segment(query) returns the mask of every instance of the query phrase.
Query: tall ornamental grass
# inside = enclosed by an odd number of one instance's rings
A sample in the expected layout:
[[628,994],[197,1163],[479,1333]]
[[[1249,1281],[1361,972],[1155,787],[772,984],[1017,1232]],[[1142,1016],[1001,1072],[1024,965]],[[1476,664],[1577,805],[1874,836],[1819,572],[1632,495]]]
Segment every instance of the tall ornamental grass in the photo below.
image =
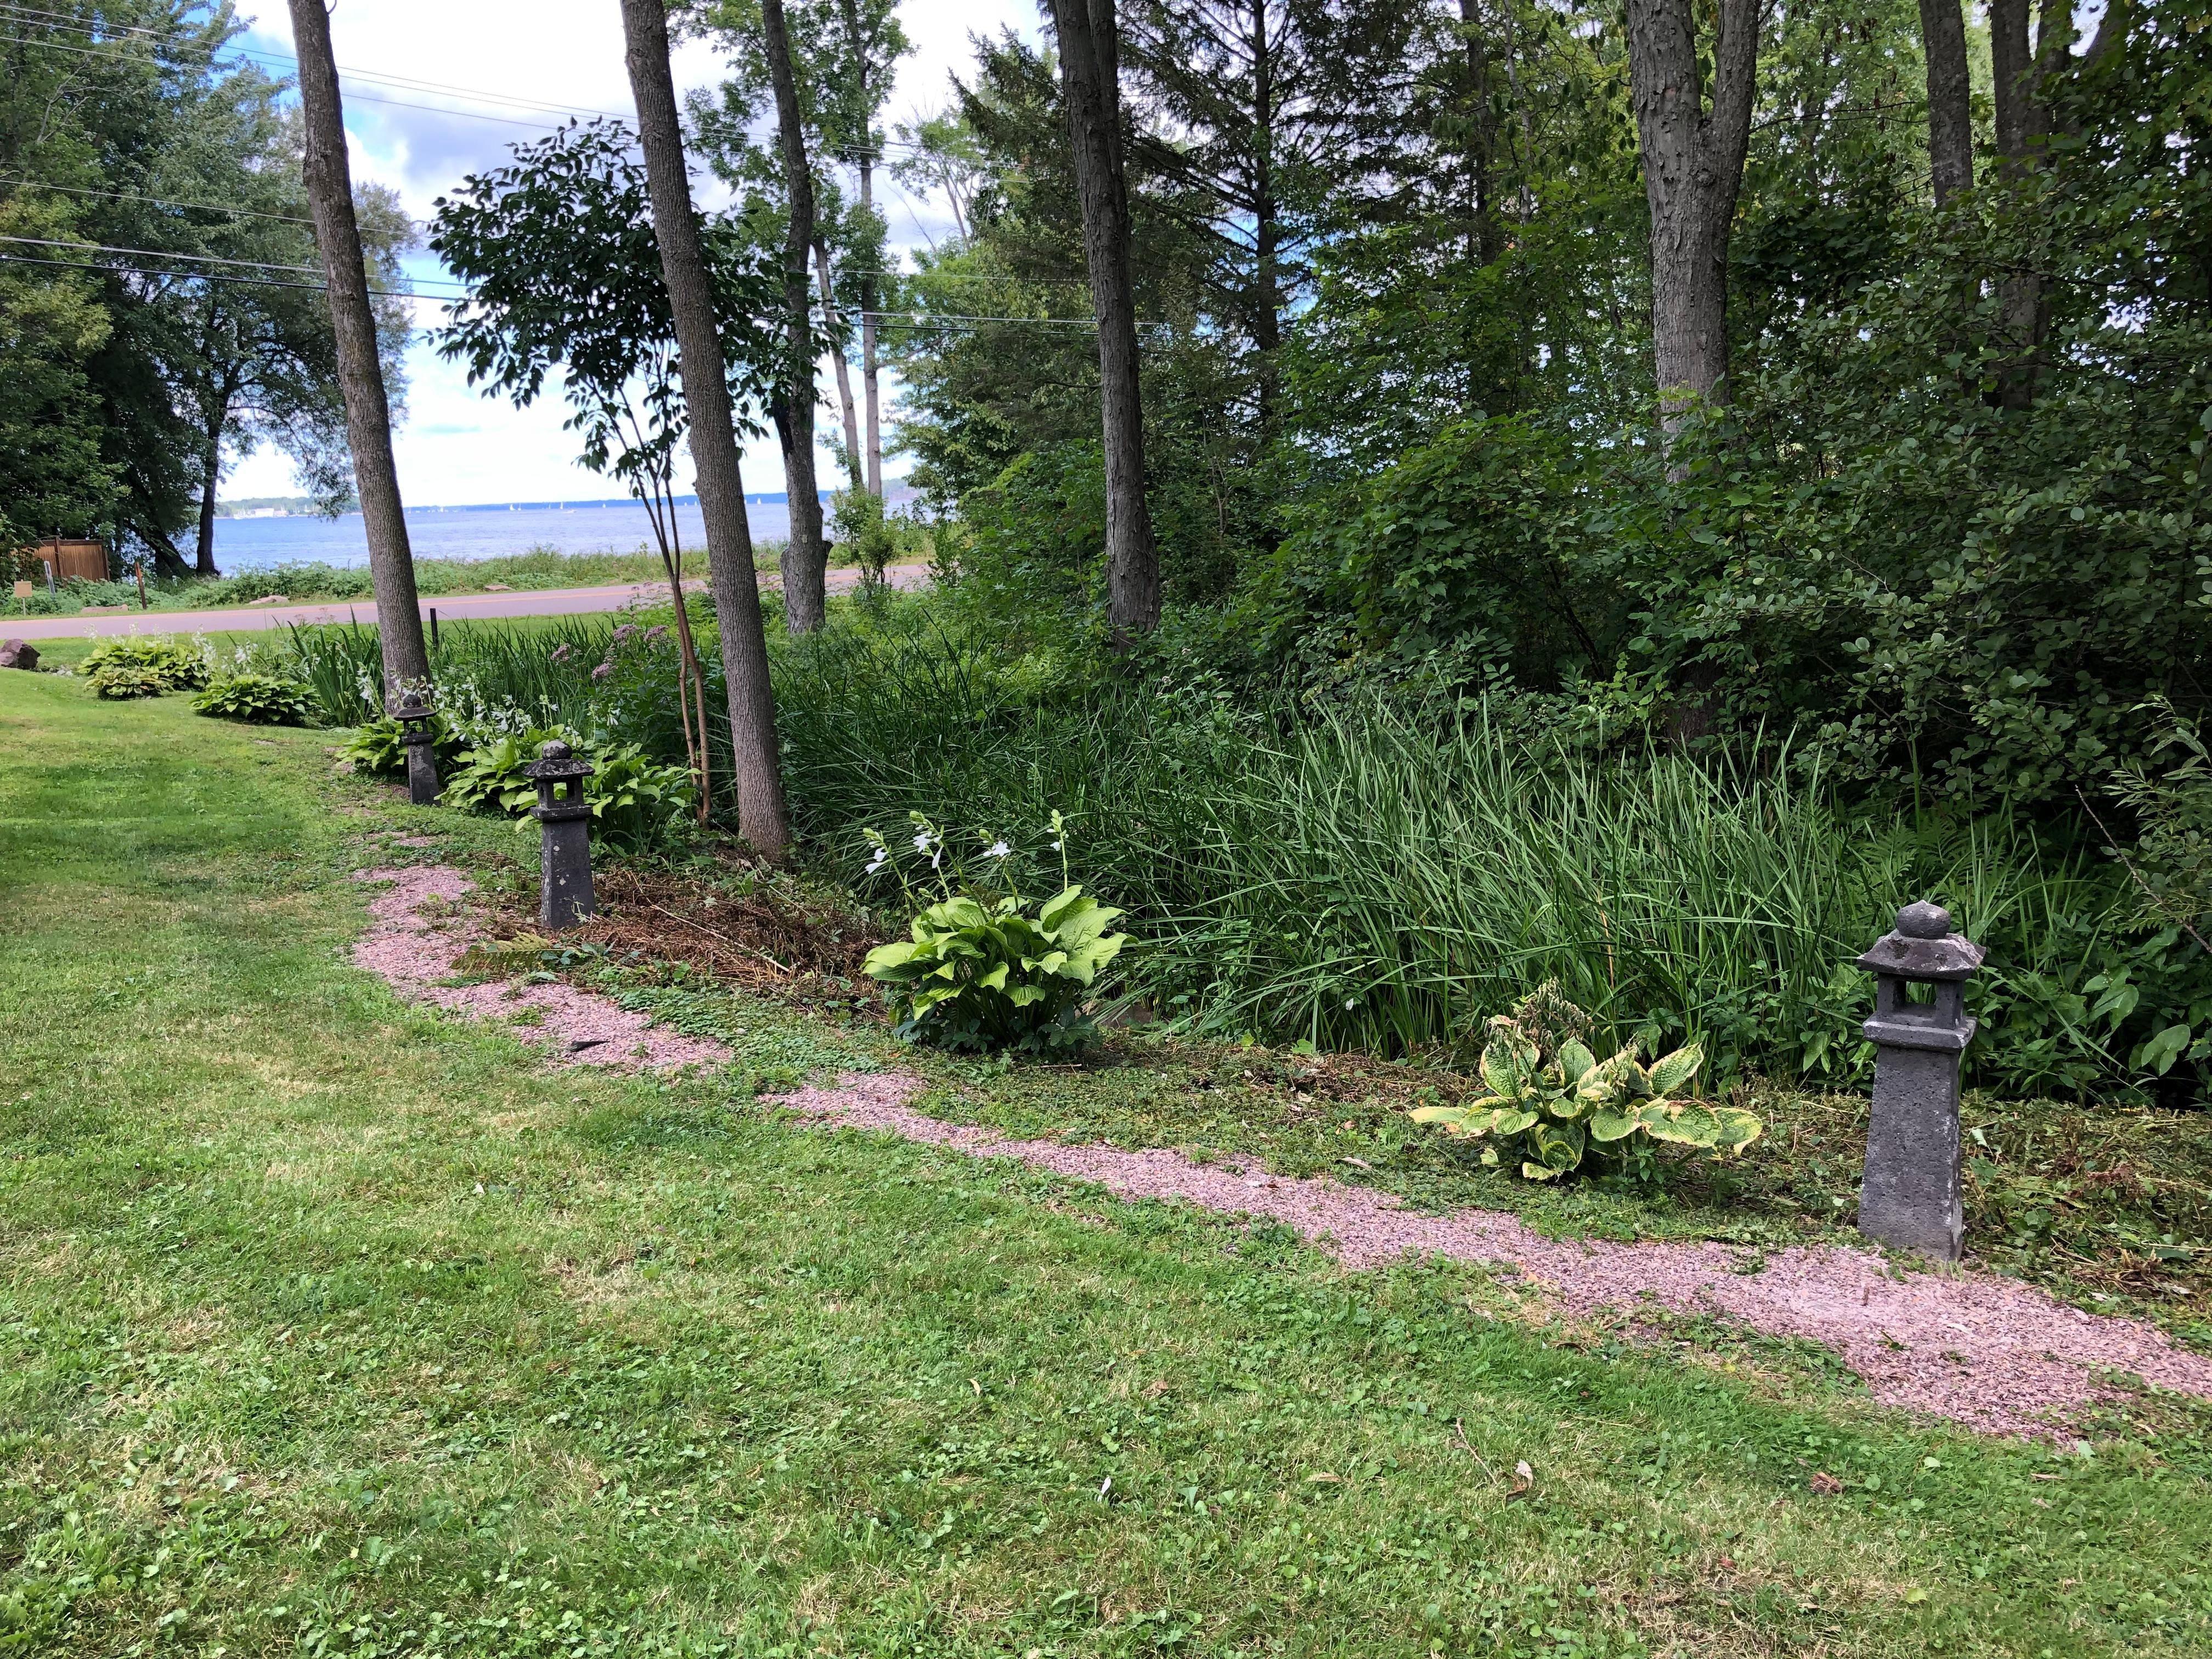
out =
[[2131,1051],[2207,987],[2201,952],[2135,931],[2124,878],[2103,859],[2045,845],[2026,819],[1848,810],[1811,763],[1778,743],[1733,761],[1694,759],[1661,748],[1601,754],[1517,735],[1484,706],[1445,708],[1370,701],[1316,709],[1250,710],[1206,689],[1164,692],[1115,683],[1071,687],[1050,656],[1012,657],[936,626],[925,611],[869,628],[836,627],[787,654],[777,681],[789,784],[805,830],[857,877],[866,827],[893,827],[915,811],[1022,843],[1056,806],[1073,818],[1078,879],[1132,912],[1130,969],[1165,1011],[1205,1030],[1334,1048],[1468,1052],[1484,1020],[1547,978],[1620,1035],[1705,1042],[1723,1075],[1748,1068],[1863,1079],[1869,1055],[1857,1032],[1871,984],[1854,963],[1910,898],[1936,897],[1991,954],[1973,999],[1985,1025],[1974,1060],[1985,1080],[2018,1090],[2081,1090],[2127,1079]]

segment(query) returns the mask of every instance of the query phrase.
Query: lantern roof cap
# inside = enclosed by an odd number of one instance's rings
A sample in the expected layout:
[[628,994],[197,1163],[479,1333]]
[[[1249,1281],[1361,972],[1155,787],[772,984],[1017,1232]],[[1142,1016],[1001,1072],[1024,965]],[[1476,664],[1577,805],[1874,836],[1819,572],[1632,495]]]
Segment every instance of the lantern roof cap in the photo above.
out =
[[1984,961],[1984,950],[1953,929],[1951,915],[1943,908],[1926,900],[1907,905],[1898,912],[1895,930],[1881,938],[1857,963],[1861,968],[1875,973],[1921,981],[1964,980],[1979,969]]
[[541,758],[521,768],[522,775],[541,782],[580,778],[592,775],[595,769],[587,762],[575,757],[568,744],[558,739],[547,741],[541,748]]
[[395,711],[396,717],[401,720],[426,719],[431,712],[428,702],[420,690],[409,690],[401,696]]

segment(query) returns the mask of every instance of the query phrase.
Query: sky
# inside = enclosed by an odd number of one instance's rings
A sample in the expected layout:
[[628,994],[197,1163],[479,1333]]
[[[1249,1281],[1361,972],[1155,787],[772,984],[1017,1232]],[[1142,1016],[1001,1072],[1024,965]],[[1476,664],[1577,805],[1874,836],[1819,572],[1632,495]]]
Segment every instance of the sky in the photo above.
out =
[[[623,58],[618,0],[337,0],[331,21],[355,178],[393,186],[417,222],[428,218],[434,199],[468,174],[505,161],[508,145],[537,137],[572,114],[602,112],[635,119]],[[408,352],[408,416],[394,439],[401,489],[410,506],[599,498],[621,495],[617,483],[580,466],[557,398],[521,411],[471,390],[461,373],[419,337]],[[1040,33],[1036,0],[902,0],[901,17],[915,51],[902,63],[885,112],[886,124],[940,110],[950,100],[949,76],[973,61],[972,37],[1012,27],[1033,41]],[[878,170],[893,251],[925,246],[952,228],[943,202],[911,198]],[[266,448],[241,460],[222,485],[227,500],[297,493],[288,461]],[[289,55],[293,46],[285,0],[244,0],[238,10],[252,28],[237,44],[252,52]],[[716,83],[722,71],[711,48],[694,42],[678,46],[672,66],[678,93]],[[782,489],[781,462],[772,439],[748,447],[743,466],[748,491]],[[410,258],[409,272],[424,286],[449,275],[426,250]],[[695,163],[694,191],[705,207],[726,199],[710,173]],[[436,303],[416,301],[418,323],[432,327],[443,315]],[[817,458],[822,478],[839,477],[825,449]],[[833,371],[824,366],[818,383],[834,398]],[[887,457],[886,476],[899,477],[904,463]],[[690,489],[687,462],[679,489]]]

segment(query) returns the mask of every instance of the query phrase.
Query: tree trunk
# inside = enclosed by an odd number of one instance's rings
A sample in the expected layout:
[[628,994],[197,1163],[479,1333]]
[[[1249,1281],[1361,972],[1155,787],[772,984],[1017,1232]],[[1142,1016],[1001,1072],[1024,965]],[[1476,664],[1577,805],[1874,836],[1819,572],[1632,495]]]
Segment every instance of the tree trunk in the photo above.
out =
[[807,263],[815,238],[815,201],[782,0],[763,0],[763,35],[778,113],[788,209],[784,265],[787,343],[784,454],[790,531],[781,562],[785,617],[788,629],[797,635],[819,629],[824,618],[826,553],[814,455],[815,360]]
[[1756,70],[1759,14],[1759,0],[1721,0],[1711,112],[1703,113],[1692,0],[1626,0],[1631,80],[1650,215],[1656,380],[1664,417],[1671,432],[1693,400],[1728,402],[1727,258],[1750,125]]
[[1103,427],[1107,492],[1109,625],[1118,640],[1158,627],[1161,602],[1158,551],[1146,498],[1142,415],[1133,288],[1129,263],[1130,222],[1122,163],[1118,85],[1118,45],[1114,0],[1052,0],[1083,219],[1085,255],[1099,334]]
[[2001,159],[2001,169],[2008,178],[2017,178],[2025,169],[2030,144],[2038,135],[2029,38],[2031,0],[1990,0],[1990,19],[1996,146]]
[[[860,273],[860,392],[867,400],[867,494],[883,501],[883,387],[879,387],[884,359],[876,339],[876,307],[881,296],[876,290],[876,273]],[[876,215],[876,165],[864,155],[860,161],[860,206],[873,224]]]
[[622,0],[628,71],[637,110],[658,243],[678,338],[678,371],[684,389],[698,496],[708,540],[710,580],[717,614],[732,736],[740,832],[765,858],[781,859],[791,835],[780,770],[772,690],[724,358],[696,216],[692,203],[669,63],[666,14],[663,0]]
[[396,701],[404,685],[428,680],[429,671],[408,534],[392,447],[390,410],[367,283],[367,271],[354,206],[338,83],[324,0],[289,0],[295,33],[305,134],[304,184],[311,203],[316,240],[326,281],[351,455],[364,521],[388,697]]
[[[2035,167],[2051,132],[2044,80],[2063,70],[2070,60],[2072,27],[2070,7],[2063,0],[2044,0],[2038,39],[2032,51],[2029,33],[2031,0],[1990,0],[1990,15],[1996,134],[2002,176],[2018,186]],[[1999,289],[2002,327],[2010,355],[1999,368],[1996,401],[2000,407],[2024,410],[2033,404],[2043,365],[2043,343],[2049,319],[2049,301],[2040,273],[2023,269],[2005,278]]]
[[1496,262],[1500,252],[1492,178],[1495,150],[1495,125],[1488,94],[1488,66],[1486,47],[1481,32],[1480,0],[1458,0],[1468,76],[1468,118],[1470,124],[1468,143],[1471,255],[1477,264],[1486,266]]
[[[873,265],[881,251],[881,239],[872,239],[874,245],[859,277],[861,315],[862,377],[866,417],[865,488],[880,501],[883,489],[879,389],[879,357],[877,320],[878,297]],[[870,88],[871,64],[856,0],[843,0],[842,15],[847,36],[853,52],[856,78],[855,105],[863,120],[855,155],[863,218],[872,231],[874,221],[872,183],[874,161],[872,122],[877,105]]]
[[1263,443],[1273,435],[1279,400],[1279,266],[1281,236],[1279,206],[1275,193],[1273,149],[1274,104],[1273,62],[1267,29],[1267,0],[1250,0],[1251,33],[1249,38],[1253,67],[1255,247],[1256,288],[1254,307],[1254,342],[1257,361],[1257,424]]
[[1968,61],[1960,0],[1919,0],[1929,109],[1928,125],[1932,195],[1939,209],[1973,186],[1972,124]]
[[[878,319],[878,293],[873,271],[864,271],[860,278],[863,389],[865,400],[867,489],[880,501],[883,492]],[[864,149],[859,166],[861,205],[872,225],[873,221],[872,187],[872,161]],[[863,107],[866,107],[865,78],[863,83]]]
[[[866,489],[864,465],[849,366],[842,346],[836,354],[836,367],[843,422],[847,463],[852,489],[857,492]],[[814,244],[819,288],[826,320],[835,321],[835,301],[827,244],[817,237]]]
[[215,562],[214,545],[220,470],[222,419],[213,422],[204,454],[204,468],[194,574],[212,578],[220,574]]

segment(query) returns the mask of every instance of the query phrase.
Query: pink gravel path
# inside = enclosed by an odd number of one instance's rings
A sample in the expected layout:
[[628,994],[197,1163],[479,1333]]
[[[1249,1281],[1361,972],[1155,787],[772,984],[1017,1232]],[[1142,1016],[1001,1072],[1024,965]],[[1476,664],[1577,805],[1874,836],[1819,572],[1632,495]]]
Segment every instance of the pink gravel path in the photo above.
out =
[[372,927],[354,946],[356,965],[379,974],[403,997],[475,1018],[512,1021],[536,1012],[532,1023],[514,1028],[524,1041],[542,1042],[560,1063],[656,1069],[726,1062],[733,1056],[725,1046],[654,1027],[646,1016],[625,1010],[608,999],[557,982],[525,986],[513,981],[455,987],[438,982],[452,976],[459,957],[482,934],[459,917],[445,927],[424,911],[435,901],[451,905],[472,890],[473,884],[449,867],[426,866],[360,872],[360,881],[390,884],[390,890],[370,902]]
[[1216,1212],[1258,1216],[1286,1224],[1352,1268],[1372,1268],[1412,1255],[1511,1265],[1571,1315],[1650,1303],[1675,1313],[1715,1315],[1772,1335],[1809,1339],[1838,1353],[1878,1401],[1945,1417],[1990,1432],[2048,1435],[2079,1407],[2113,1395],[2094,1376],[2100,1368],[2131,1372],[2161,1388],[2212,1397],[2212,1359],[2176,1348],[2161,1332],[2137,1320],[2087,1315],[2021,1282],[1979,1272],[1897,1274],[1874,1252],[1832,1245],[1789,1247],[1766,1255],[1763,1268],[1743,1273],[1729,1247],[1708,1243],[1625,1244],[1546,1239],[1506,1213],[1473,1210],[1432,1217],[1407,1211],[1392,1195],[1329,1180],[1287,1178],[1231,1164],[1197,1164],[1176,1152],[1012,1139],[981,1127],[949,1125],[907,1105],[920,1085],[911,1076],[847,1074],[834,1088],[808,1087],[772,1103],[837,1126],[881,1131],[979,1156],[1006,1158],[1101,1186],[1121,1197],[1175,1199]]
[[[1740,1271],[1737,1253],[1716,1243],[1561,1242],[1540,1236],[1508,1213],[1472,1210],[1431,1217],[1407,1210],[1393,1195],[1330,1180],[1283,1177],[1234,1163],[1200,1164],[1175,1152],[1013,1139],[981,1127],[952,1125],[912,1109],[917,1079],[890,1073],[844,1075],[835,1087],[809,1087],[769,1102],[836,1126],[875,1130],[982,1157],[1006,1158],[1099,1186],[1125,1199],[1175,1199],[1208,1211],[1279,1221],[1357,1270],[1422,1255],[1509,1266],[1570,1315],[1650,1305],[1679,1314],[1710,1314],[1771,1335],[1810,1339],[1839,1354],[1878,1401],[1926,1412],[1995,1433],[2049,1434],[2085,1405],[2114,1396],[2096,1380],[2099,1370],[2129,1371],[2159,1387],[2212,1398],[2212,1358],[2177,1349],[2161,1332],[2137,1320],[2087,1315],[2021,1282],[1980,1272],[1896,1273],[1874,1252],[1832,1245],[1790,1247],[1768,1254],[1756,1271]],[[561,984],[444,986],[461,953],[481,936],[462,919],[425,914],[434,904],[458,902],[473,884],[453,869],[426,866],[362,872],[358,879],[390,884],[369,906],[374,926],[355,947],[356,963],[384,977],[404,997],[477,1018],[512,1020],[534,1008],[538,1019],[516,1034],[542,1039],[565,1062],[652,1068],[728,1062],[727,1048],[662,1030],[606,999]]]

